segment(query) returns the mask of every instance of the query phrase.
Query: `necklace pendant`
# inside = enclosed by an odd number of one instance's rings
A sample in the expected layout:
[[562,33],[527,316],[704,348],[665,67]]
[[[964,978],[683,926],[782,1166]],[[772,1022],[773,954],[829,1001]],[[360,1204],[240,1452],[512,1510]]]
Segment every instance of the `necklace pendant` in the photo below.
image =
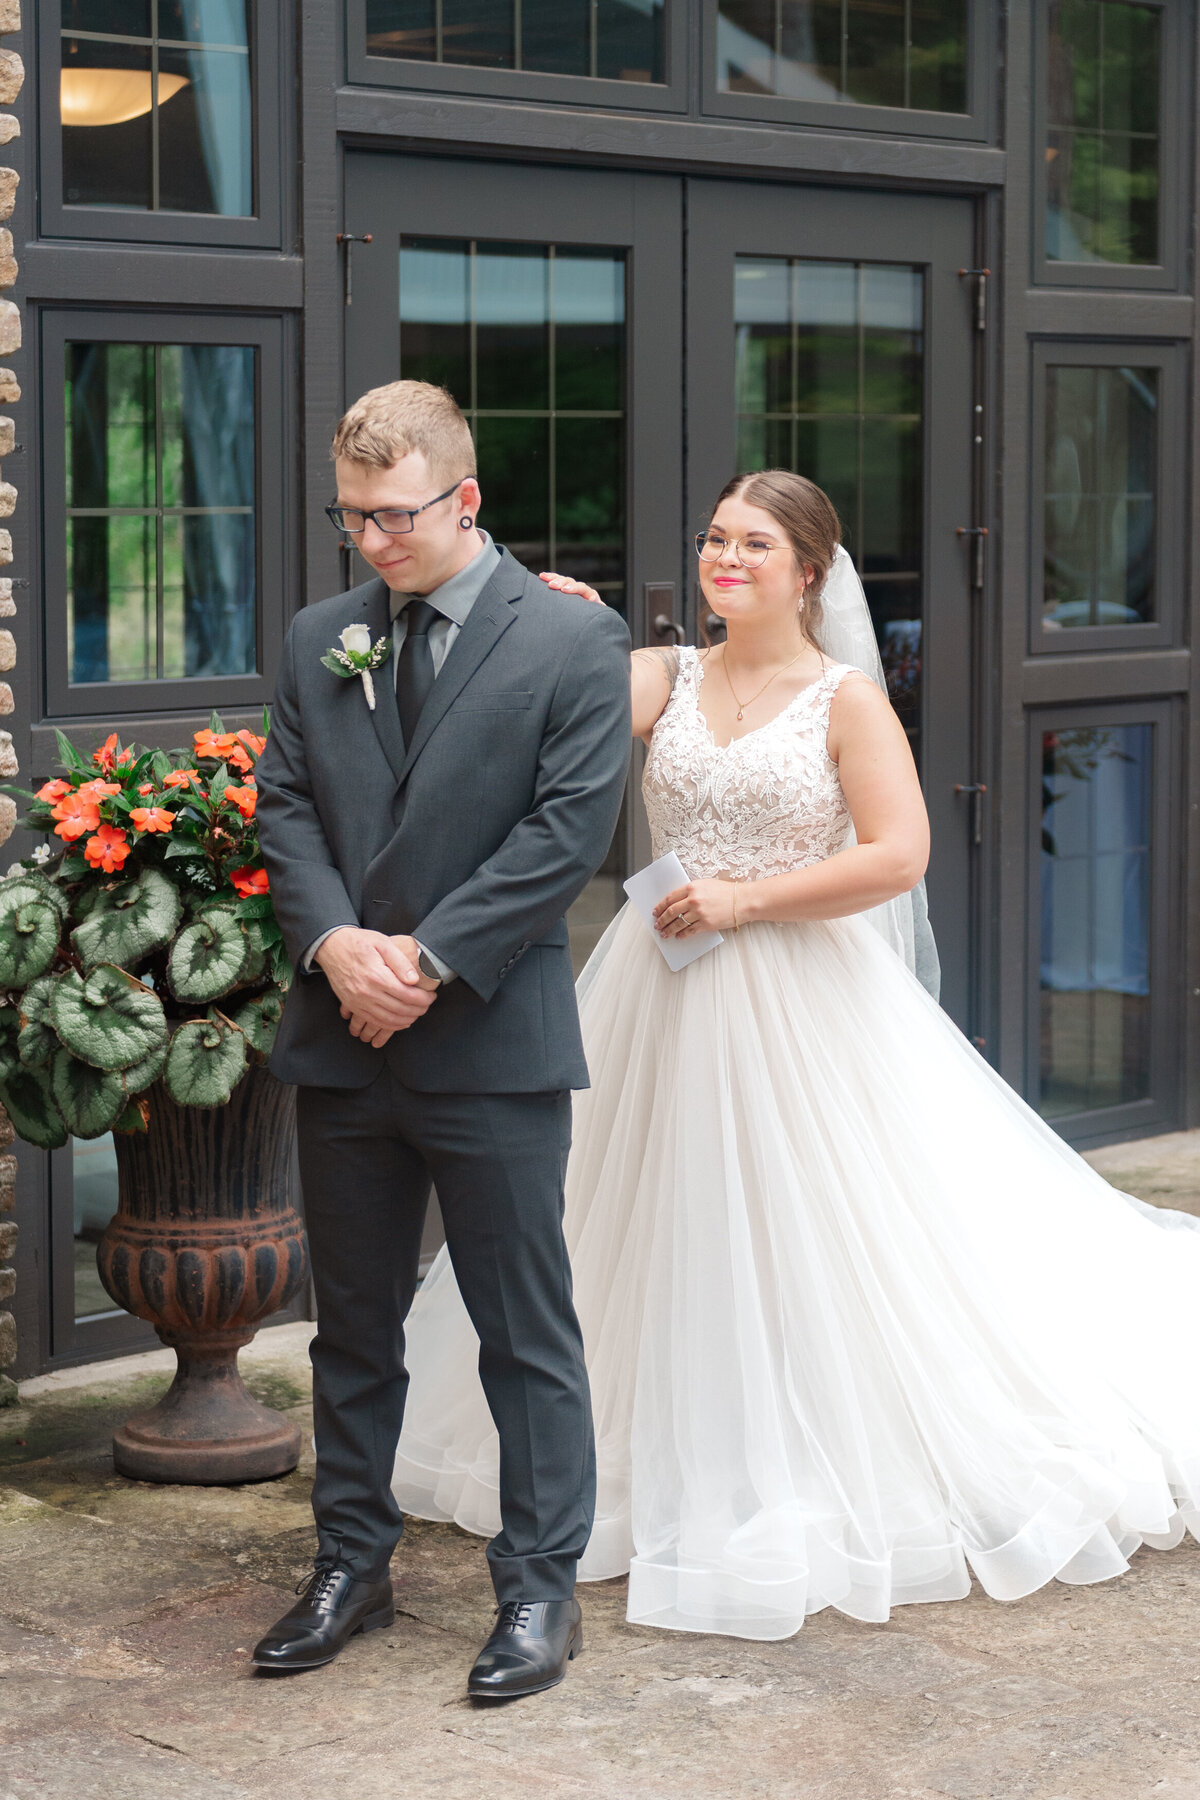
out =
[[737,721],[742,721],[744,716],[742,711],[740,709],[736,715]]

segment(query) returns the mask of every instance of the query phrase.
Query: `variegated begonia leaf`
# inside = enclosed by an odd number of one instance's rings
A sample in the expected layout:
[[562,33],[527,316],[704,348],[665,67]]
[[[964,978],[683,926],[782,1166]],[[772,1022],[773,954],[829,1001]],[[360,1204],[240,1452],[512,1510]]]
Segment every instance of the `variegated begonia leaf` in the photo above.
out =
[[243,1032],[252,1050],[265,1057],[269,1055],[273,1047],[283,1009],[283,997],[278,989],[272,989],[247,1001],[230,1015],[233,1021]]
[[68,1131],[53,1099],[46,1070],[25,1068],[18,1063],[6,1069],[0,1083],[0,1099],[18,1135],[27,1142],[41,1149],[58,1149],[67,1143]]
[[62,1043],[79,1059],[104,1069],[119,1070],[139,1062],[166,1040],[167,1028],[162,1005],[153,991],[119,968],[102,963],[84,979],[70,970],[57,981],[50,1014]]
[[146,866],[134,880],[123,881],[110,888],[102,888],[87,917],[72,933],[72,943],[87,969],[106,961],[126,968],[168,943],[182,918],[183,906],[177,888],[160,870]]
[[49,1013],[57,982],[52,976],[42,976],[28,986],[20,1000],[20,1031],[17,1044],[20,1061],[28,1067],[45,1065],[61,1045]]
[[22,877],[0,884],[0,987],[23,988],[48,968],[58,948],[61,914],[48,884]]
[[164,1082],[173,1099],[181,1106],[213,1108],[225,1105],[244,1072],[246,1064],[246,1039],[238,1028],[218,1018],[190,1021],[178,1027],[172,1037],[164,1072]]
[[219,999],[241,981],[254,953],[243,927],[230,908],[210,907],[179,933],[172,948],[168,965],[168,982],[175,997],[185,1002],[203,1003]]
[[145,1057],[120,1070],[127,1095],[132,1096],[139,1094],[153,1082],[161,1072],[166,1059],[170,1039],[165,1036]]
[[53,1058],[50,1068],[50,1079],[53,1098],[69,1131],[75,1136],[84,1139],[98,1137],[111,1128],[126,1106],[127,1096],[119,1070],[100,1068],[80,1060],[61,1047]]

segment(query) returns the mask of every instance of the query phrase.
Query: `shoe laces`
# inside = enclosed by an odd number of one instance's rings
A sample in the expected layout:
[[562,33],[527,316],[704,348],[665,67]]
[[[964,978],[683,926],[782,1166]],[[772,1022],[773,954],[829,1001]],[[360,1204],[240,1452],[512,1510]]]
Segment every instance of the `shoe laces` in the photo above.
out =
[[302,1595],[316,1606],[320,1606],[330,1595],[343,1571],[334,1566],[318,1566],[313,1572],[298,1583],[295,1592]]
[[497,1630],[506,1630],[515,1631],[524,1629],[528,1624],[534,1602],[511,1601],[502,1604],[496,1610],[498,1617]]

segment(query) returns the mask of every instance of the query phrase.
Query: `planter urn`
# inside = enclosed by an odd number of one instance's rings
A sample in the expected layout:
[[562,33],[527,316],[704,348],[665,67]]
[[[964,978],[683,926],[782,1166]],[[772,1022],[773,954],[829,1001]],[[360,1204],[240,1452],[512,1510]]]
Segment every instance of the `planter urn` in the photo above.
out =
[[297,1426],[249,1396],[237,1368],[238,1351],[253,1339],[260,1323],[294,1297],[308,1273],[303,1226],[290,1195],[296,1092],[258,1064],[250,1067],[224,1107],[179,1107],[159,1080],[148,1090],[149,1126],[145,1133],[116,1135],[120,1204],[98,1247],[98,1270],[105,1289],[122,1308],[153,1323],[162,1342],[176,1351],[178,1366],[172,1386],[154,1407],[132,1416],[113,1436],[116,1472],[143,1481],[216,1485],[268,1479],[296,1467],[301,1441]]

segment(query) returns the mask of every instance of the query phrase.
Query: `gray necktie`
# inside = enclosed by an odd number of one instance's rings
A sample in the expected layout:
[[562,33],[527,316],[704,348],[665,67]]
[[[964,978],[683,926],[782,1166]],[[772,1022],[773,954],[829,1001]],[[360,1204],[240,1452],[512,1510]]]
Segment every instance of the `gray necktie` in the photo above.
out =
[[443,616],[434,605],[424,600],[413,600],[405,607],[406,633],[397,662],[396,681],[397,701],[406,748],[412,745],[421,711],[436,679],[428,633],[433,623]]

